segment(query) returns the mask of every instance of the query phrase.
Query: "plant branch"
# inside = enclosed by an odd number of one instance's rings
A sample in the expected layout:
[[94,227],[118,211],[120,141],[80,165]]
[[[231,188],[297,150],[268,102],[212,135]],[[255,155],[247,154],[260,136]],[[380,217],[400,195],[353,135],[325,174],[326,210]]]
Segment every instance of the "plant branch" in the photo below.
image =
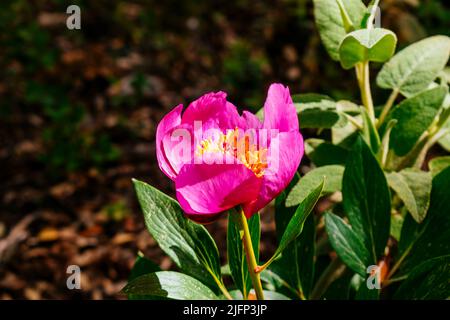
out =
[[367,61],[362,63],[358,63],[355,68],[356,68],[356,73],[359,87],[361,95],[362,102],[367,111],[370,118],[373,124],[375,125],[375,116],[373,103],[370,85],[369,62]]
[[243,232],[243,237],[242,239],[244,247],[244,252],[245,250],[249,274],[258,300],[264,300],[264,295],[259,272],[258,274],[255,270],[258,266],[254,252],[250,233],[246,217],[242,209],[240,209],[238,215],[238,220],[241,228]]

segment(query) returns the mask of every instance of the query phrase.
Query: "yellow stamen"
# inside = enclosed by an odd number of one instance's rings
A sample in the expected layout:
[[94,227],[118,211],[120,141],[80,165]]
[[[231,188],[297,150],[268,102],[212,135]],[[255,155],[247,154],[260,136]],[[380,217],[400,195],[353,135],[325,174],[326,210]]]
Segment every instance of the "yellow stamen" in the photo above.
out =
[[201,156],[205,153],[215,153],[219,152],[223,154],[228,153],[237,159],[254,173],[258,177],[262,177],[266,168],[268,167],[267,160],[267,149],[265,148],[258,149],[256,145],[250,142],[250,138],[247,134],[243,137],[239,138],[239,129],[235,128],[234,130],[228,130],[226,134],[221,134],[215,142],[210,138],[201,141],[197,147],[196,152],[197,156]]

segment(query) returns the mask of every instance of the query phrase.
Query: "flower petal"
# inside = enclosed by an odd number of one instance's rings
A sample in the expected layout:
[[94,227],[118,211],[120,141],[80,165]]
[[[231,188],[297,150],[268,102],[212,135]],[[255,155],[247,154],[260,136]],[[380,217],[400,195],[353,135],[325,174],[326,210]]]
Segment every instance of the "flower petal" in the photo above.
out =
[[281,132],[287,132],[292,130],[299,131],[299,125],[296,110],[289,92],[289,89],[280,84],[272,84],[269,89],[266,101],[264,107],[264,128],[271,129],[277,129]]
[[169,162],[164,151],[163,144],[163,139],[167,132],[177,126],[181,123],[181,114],[183,106],[180,104],[171,111],[165,116],[163,118],[158,125],[156,133],[156,149],[158,164],[160,168],[170,179],[174,180],[176,174]]
[[253,128],[254,129],[258,129],[262,128],[263,125],[259,119],[252,113],[247,111],[243,111],[242,116],[243,122],[244,120],[245,129]]
[[[211,164],[204,163],[200,164],[185,164],[182,168],[175,182],[177,199],[187,214],[204,214],[219,213],[241,204],[251,201],[257,197],[260,187],[261,179],[257,178],[253,172],[243,165],[239,163],[227,164]],[[233,159],[228,159],[227,161],[233,161]]]
[[269,148],[268,163],[268,167],[265,171],[262,180],[261,188],[257,199],[243,205],[244,213],[249,217],[267,205],[273,199],[281,193],[288,185],[294,176],[299,165],[304,152],[303,136],[297,131],[292,131],[290,132],[281,132],[276,137],[272,137]]
[[204,95],[190,104],[183,114],[182,123],[194,125],[194,121],[201,121],[203,125],[206,121],[216,120],[218,128],[224,130],[229,129],[233,129],[241,123],[240,117],[236,107],[231,103],[226,100],[226,93],[222,92],[218,92],[216,93],[209,93]]
[[182,166],[186,163],[192,163],[194,155],[194,136],[193,129],[190,125],[182,124],[169,130],[164,136],[162,140],[161,148],[165,156],[166,161],[170,166],[173,171],[175,178],[180,171]]

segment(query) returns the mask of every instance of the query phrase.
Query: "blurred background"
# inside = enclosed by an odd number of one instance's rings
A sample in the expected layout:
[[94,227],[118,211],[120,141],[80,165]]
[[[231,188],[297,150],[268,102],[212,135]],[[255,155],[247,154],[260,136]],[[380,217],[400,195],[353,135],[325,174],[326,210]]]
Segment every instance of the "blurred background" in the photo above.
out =
[[[0,4],[0,299],[59,299],[64,298],[107,299],[125,298],[117,293],[125,284],[138,251],[165,269],[173,268],[171,261],[163,255],[145,228],[131,183],[132,177],[145,181],[173,196],[173,184],[159,171],[155,154],[155,129],[162,116],[179,103],[186,105],[207,91],[225,90],[231,101],[241,109],[257,110],[262,106],[269,83],[281,82],[289,86],[292,93],[320,92],[338,99],[359,99],[353,72],[346,72],[326,54],[314,25],[312,0],[296,0],[122,1],[114,0],[78,1],[2,0]],[[399,49],[430,34],[450,34],[450,4],[443,0],[382,0],[381,5],[382,26],[391,29],[398,35]],[[274,245],[273,223],[269,213],[264,216],[262,258],[268,257]],[[66,268],[72,264],[80,265],[82,290],[68,290]],[[68,30],[66,9],[72,3],[81,7],[81,30]],[[226,222],[225,218],[208,226],[221,249],[225,246]],[[381,103],[388,93],[373,88],[376,102]]]

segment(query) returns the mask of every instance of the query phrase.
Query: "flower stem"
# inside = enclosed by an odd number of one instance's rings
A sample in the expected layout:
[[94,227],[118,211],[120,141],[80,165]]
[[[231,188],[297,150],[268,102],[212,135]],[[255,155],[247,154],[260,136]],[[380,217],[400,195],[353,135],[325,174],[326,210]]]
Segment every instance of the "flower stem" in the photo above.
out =
[[244,252],[245,250],[249,274],[258,300],[264,300],[263,290],[259,273],[256,273],[255,270],[258,266],[254,252],[250,233],[246,217],[242,209],[240,209],[238,215],[238,220],[243,232],[243,237],[242,239],[244,247]]
[[368,61],[361,63],[356,64],[356,72],[358,83],[360,89],[362,102],[367,111],[372,122],[375,126],[375,116],[373,102],[371,92],[370,84],[369,69],[369,65]]

